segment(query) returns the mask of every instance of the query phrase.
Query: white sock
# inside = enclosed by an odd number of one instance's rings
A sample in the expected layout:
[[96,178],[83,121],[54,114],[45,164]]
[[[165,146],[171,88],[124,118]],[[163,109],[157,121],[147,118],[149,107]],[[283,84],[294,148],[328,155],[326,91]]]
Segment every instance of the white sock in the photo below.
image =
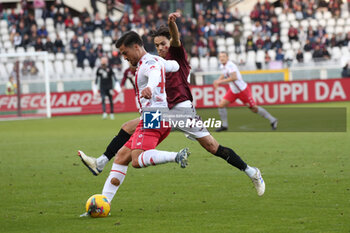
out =
[[106,155],[102,154],[101,156],[96,159],[97,167],[101,172],[109,161],[108,157]]
[[259,106],[258,105],[258,110],[257,114],[258,114],[263,117],[269,120],[270,122],[271,123],[272,123],[277,119],[275,118],[267,111],[263,108]]
[[[122,184],[126,174],[128,167],[129,166],[121,165],[113,163],[110,173],[104,185],[103,189],[102,194],[106,196],[110,202],[111,202],[113,198],[120,186]],[[119,181],[120,182],[118,186],[116,186],[112,184],[111,183],[112,178],[117,178]]]
[[153,149],[145,151],[144,152],[140,154],[138,158],[138,162],[140,167],[146,167],[152,165],[161,164],[171,162],[175,162],[175,157],[176,159],[177,152],[173,152],[161,151]]
[[251,168],[248,164],[247,167],[244,172],[250,177],[254,176],[256,172],[256,169],[252,167]]
[[227,109],[225,108],[218,108],[218,111],[221,118],[223,128],[224,127],[228,127],[227,111]]

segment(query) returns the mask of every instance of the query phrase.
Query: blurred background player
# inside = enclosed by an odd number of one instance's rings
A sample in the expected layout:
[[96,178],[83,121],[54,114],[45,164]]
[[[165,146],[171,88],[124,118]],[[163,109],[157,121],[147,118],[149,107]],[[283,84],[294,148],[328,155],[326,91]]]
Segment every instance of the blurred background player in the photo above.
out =
[[113,92],[113,78],[117,84],[117,80],[113,71],[109,66],[108,68],[108,58],[106,57],[102,57],[101,60],[101,66],[97,69],[96,74],[95,85],[100,84],[100,92],[102,100],[102,107],[103,113],[102,118],[106,120],[107,116],[105,98],[107,96],[109,100],[110,106],[110,118],[114,120],[114,115],[113,96],[112,98]]
[[133,87],[134,90],[136,94],[136,92],[135,81],[134,83],[135,77],[136,67],[132,66],[129,62],[129,67],[125,70],[123,74],[123,78],[121,82],[121,85],[122,91],[125,91],[125,85],[126,81],[129,81]]
[[244,82],[240,73],[237,67],[233,62],[228,60],[228,54],[225,52],[220,52],[219,55],[220,67],[222,71],[222,74],[213,84],[216,90],[220,84],[229,84],[229,88],[225,95],[219,104],[219,114],[221,118],[222,122],[222,127],[216,130],[217,132],[226,131],[228,128],[227,111],[226,107],[237,99],[241,100],[242,102],[250,108],[252,112],[256,113],[265,118],[269,120],[273,131],[277,129],[278,120],[263,108],[257,105],[252,97],[250,89],[246,82]]

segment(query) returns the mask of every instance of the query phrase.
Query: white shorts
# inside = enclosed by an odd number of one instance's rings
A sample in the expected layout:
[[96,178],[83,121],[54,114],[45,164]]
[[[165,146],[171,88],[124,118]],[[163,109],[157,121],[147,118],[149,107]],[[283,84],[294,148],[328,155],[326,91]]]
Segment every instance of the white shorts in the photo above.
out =
[[[182,102],[175,105],[169,112],[171,114],[176,114],[183,111],[185,108],[186,110],[186,118],[182,119],[185,120],[190,119],[201,120],[200,116],[196,114],[196,110],[193,106],[191,101],[187,100],[187,101]],[[203,126],[204,127],[181,127],[175,126],[176,130],[182,131],[185,135],[188,138],[193,140],[204,137],[210,135],[210,134],[207,129]]]

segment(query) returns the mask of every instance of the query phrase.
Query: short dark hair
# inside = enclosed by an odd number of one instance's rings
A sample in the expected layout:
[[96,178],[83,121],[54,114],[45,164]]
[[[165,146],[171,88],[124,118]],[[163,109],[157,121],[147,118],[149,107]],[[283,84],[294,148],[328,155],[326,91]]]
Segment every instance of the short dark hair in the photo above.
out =
[[158,28],[159,29],[153,30],[151,31],[150,34],[153,39],[156,37],[161,36],[163,36],[170,40],[171,36],[170,35],[169,28],[163,25]]
[[132,31],[128,31],[120,38],[118,40],[115,45],[117,49],[118,48],[119,48],[123,45],[127,47],[131,46],[135,44],[138,44],[139,46],[143,46],[143,42],[141,38],[136,32]]

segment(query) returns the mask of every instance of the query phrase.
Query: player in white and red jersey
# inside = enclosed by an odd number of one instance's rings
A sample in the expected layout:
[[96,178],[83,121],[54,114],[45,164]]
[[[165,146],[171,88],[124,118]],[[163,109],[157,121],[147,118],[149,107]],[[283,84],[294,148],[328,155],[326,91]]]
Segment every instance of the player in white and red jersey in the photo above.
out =
[[[177,61],[171,60],[167,61],[159,57],[147,53],[144,48],[142,40],[136,32],[130,31],[125,34],[117,41],[116,46],[120,51],[124,58],[130,62],[134,66],[138,67],[135,74],[136,92],[140,107],[140,112],[144,111],[145,107],[155,109],[168,108],[165,89],[165,72],[176,72],[179,68]],[[144,168],[149,166],[171,162],[176,162],[180,164],[183,169],[187,166],[187,158],[189,154],[187,147],[179,152],[172,152],[155,150],[155,147],[169,135],[171,128],[162,126],[158,129],[153,129],[143,128],[143,120],[142,117],[134,133],[121,149],[117,153],[116,158],[119,156],[129,159],[131,154],[132,166],[135,168]],[[111,201],[115,194],[126,173],[127,166],[122,166],[114,162],[111,171],[105,183],[102,193]]]
[[222,71],[222,75],[218,79],[214,81],[213,85],[216,89],[220,84],[229,84],[229,89],[219,104],[219,112],[222,122],[222,127],[216,130],[218,132],[224,131],[228,129],[227,111],[226,107],[237,99],[241,100],[242,102],[250,108],[252,112],[256,113],[265,118],[269,120],[272,128],[272,130],[276,130],[278,122],[279,121],[263,108],[257,105],[253,98],[249,87],[242,77],[237,67],[233,62],[228,60],[228,54],[225,52],[219,52],[219,59],[221,64],[220,67]]

